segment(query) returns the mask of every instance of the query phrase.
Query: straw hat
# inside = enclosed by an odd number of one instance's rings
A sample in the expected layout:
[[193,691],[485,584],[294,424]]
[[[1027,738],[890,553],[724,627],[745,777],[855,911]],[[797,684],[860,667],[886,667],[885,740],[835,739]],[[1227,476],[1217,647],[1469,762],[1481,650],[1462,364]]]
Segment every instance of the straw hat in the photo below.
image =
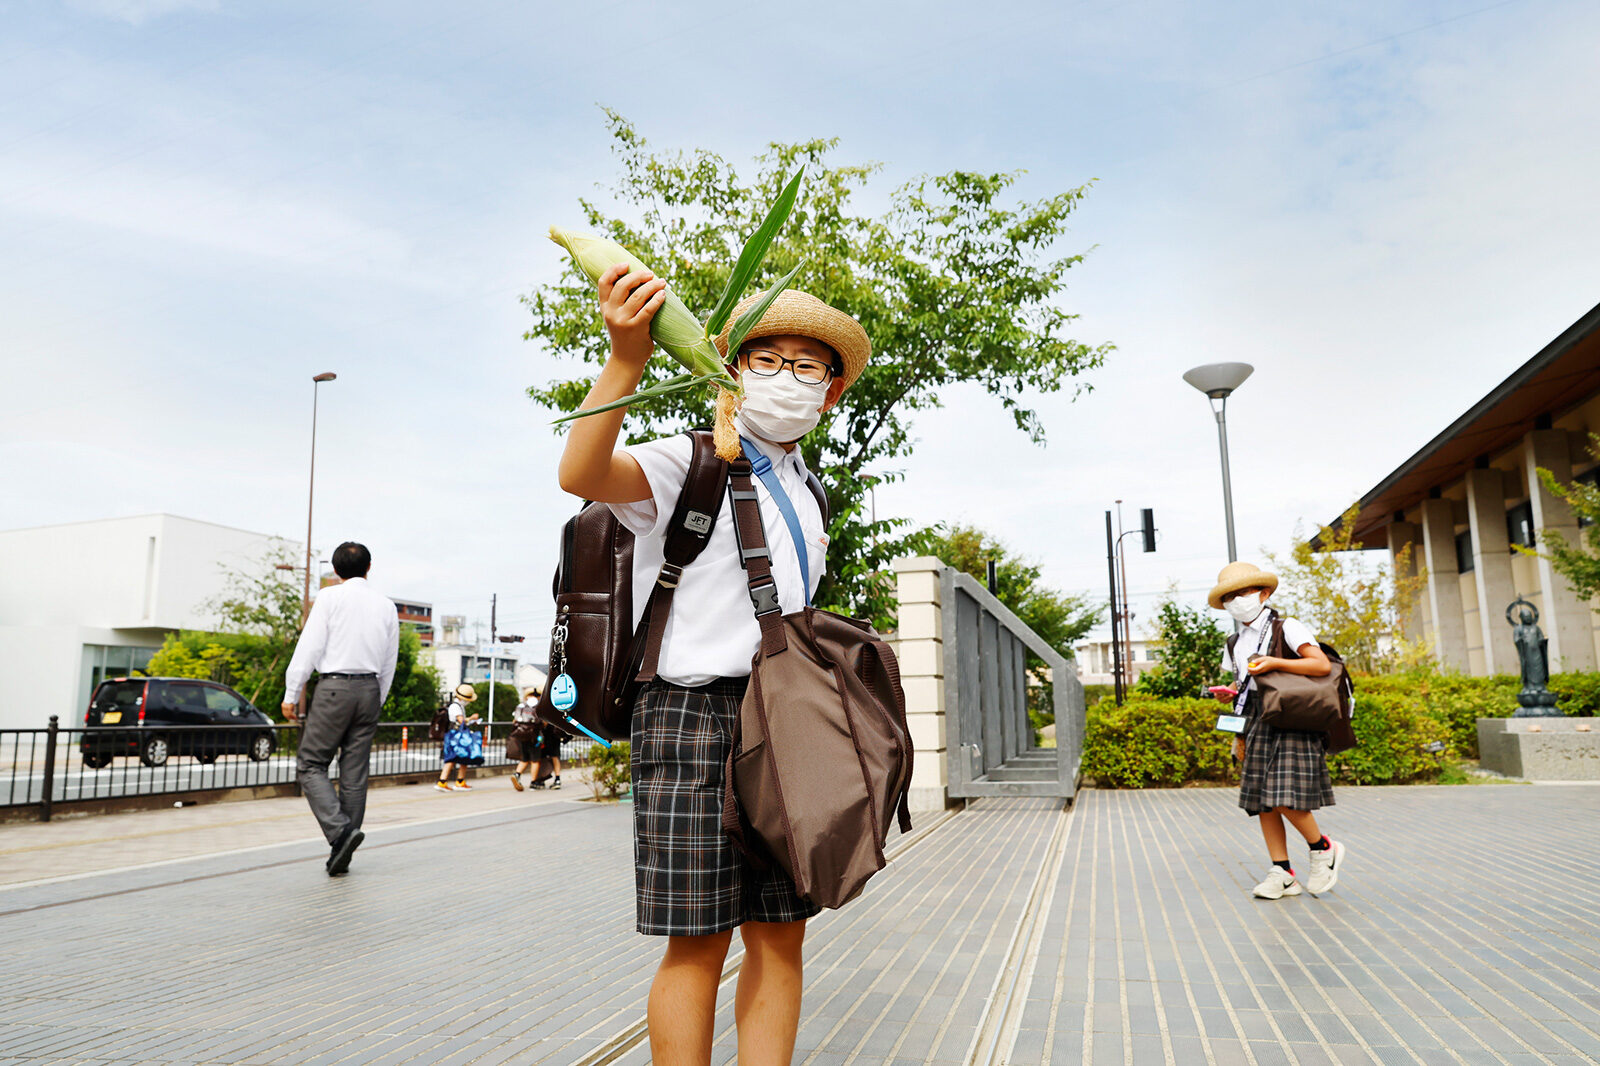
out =
[[[798,335],[822,341],[838,353],[842,366],[842,379],[847,387],[855,382],[866,366],[871,353],[871,343],[864,329],[855,319],[805,292],[787,288],[779,295],[760,320],[745,337],[746,341],[776,335]],[[725,359],[728,355],[728,336],[733,322],[760,298],[757,294],[746,298],[736,306],[729,320],[729,325],[714,341]]]
[[474,687],[470,684],[466,683],[462,683],[455,688],[454,695],[463,702],[473,702],[477,697]]
[[1223,606],[1222,597],[1234,592],[1249,588],[1264,587],[1270,592],[1276,590],[1279,582],[1278,575],[1262,570],[1251,563],[1235,562],[1227,565],[1219,573],[1216,586],[1209,592],[1208,601],[1212,608],[1220,610]]

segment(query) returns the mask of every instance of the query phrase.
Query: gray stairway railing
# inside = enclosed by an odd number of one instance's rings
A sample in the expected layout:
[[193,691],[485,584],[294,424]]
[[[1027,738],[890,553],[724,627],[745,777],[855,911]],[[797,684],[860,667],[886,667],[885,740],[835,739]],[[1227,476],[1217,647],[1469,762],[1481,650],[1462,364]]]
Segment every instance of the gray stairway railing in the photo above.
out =
[[[941,573],[942,632],[949,795],[955,798],[991,796],[1050,796],[1070,799],[1074,794],[1080,768],[1085,718],[1084,692],[1073,662],[1059,654],[971,576],[946,566]],[[1053,749],[1036,747],[1028,715],[1028,689],[1047,680],[1052,684],[1057,746]]]

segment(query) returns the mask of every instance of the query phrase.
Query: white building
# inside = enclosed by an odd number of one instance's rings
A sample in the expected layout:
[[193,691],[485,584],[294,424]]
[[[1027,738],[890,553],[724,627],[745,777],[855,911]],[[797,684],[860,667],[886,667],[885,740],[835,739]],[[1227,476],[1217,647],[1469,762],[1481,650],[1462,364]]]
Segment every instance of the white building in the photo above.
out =
[[156,514],[0,532],[0,728],[39,728],[58,714],[63,725],[80,723],[92,689],[100,679],[143,667],[168,633],[183,629],[213,629],[217,620],[206,612],[204,605],[226,589],[227,572],[256,565],[278,544],[299,552],[300,545],[263,534],[165,514]]
[[[1074,649],[1080,680],[1086,685],[1098,684],[1109,685],[1114,684],[1113,669],[1113,641],[1106,639],[1081,642]],[[1137,639],[1131,642],[1131,660],[1123,663],[1125,674],[1129,684],[1156,665],[1160,658],[1159,642]]]

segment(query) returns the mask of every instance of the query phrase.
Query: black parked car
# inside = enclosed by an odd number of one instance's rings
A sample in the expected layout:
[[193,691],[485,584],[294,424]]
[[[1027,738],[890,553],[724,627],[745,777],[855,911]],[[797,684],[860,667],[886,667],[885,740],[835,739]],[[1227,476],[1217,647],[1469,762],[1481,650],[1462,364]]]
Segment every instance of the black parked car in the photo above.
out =
[[[254,762],[269,759],[276,747],[270,719],[231,688],[220,683],[190,679],[153,677],[108,679],[97,685],[85,717],[85,734],[80,748],[85,765],[97,769],[108,765],[113,757],[137,755],[146,766],[162,766],[172,755],[189,755],[204,763],[212,763],[222,754],[247,754]],[[172,728],[218,726],[214,729]]]

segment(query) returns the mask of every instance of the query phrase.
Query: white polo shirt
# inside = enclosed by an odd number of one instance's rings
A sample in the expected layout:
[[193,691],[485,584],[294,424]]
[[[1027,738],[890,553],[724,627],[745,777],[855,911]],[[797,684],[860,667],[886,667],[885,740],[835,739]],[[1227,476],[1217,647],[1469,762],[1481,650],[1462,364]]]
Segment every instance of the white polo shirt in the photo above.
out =
[[[725,496],[710,539],[699,557],[683,571],[667,624],[657,672],[662,680],[696,688],[722,677],[747,677],[760,643],[760,631],[747,590],[748,580],[740,560],[729,496]],[[693,442],[681,434],[622,449],[638,462],[650,484],[651,499],[609,506],[620,523],[636,535],[633,563],[634,625],[638,625],[663,561],[665,535],[688,472]],[[807,470],[797,448],[792,451],[749,437],[771,463],[800,520],[814,594],[826,562],[827,538],[819,506],[807,486]],[[800,611],[806,604],[799,561],[787,522],[760,479],[753,477],[782,612]]]
[[[1266,655],[1270,653],[1270,627],[1265,624],[1271,615],[1265,608],[1253,622],[1241,628],[1236,645],[1240,657],[1237,665],[1225,646],[1222,658],[1222,667],[1241,682],[1246,675],[1244,667],[1250,657],[1257,654]],[[1295,653],[1304,645],[1317,643],[1315,636],[1305,624],[1293,618],[1282,618],[1283,633],[1286,646]]]

